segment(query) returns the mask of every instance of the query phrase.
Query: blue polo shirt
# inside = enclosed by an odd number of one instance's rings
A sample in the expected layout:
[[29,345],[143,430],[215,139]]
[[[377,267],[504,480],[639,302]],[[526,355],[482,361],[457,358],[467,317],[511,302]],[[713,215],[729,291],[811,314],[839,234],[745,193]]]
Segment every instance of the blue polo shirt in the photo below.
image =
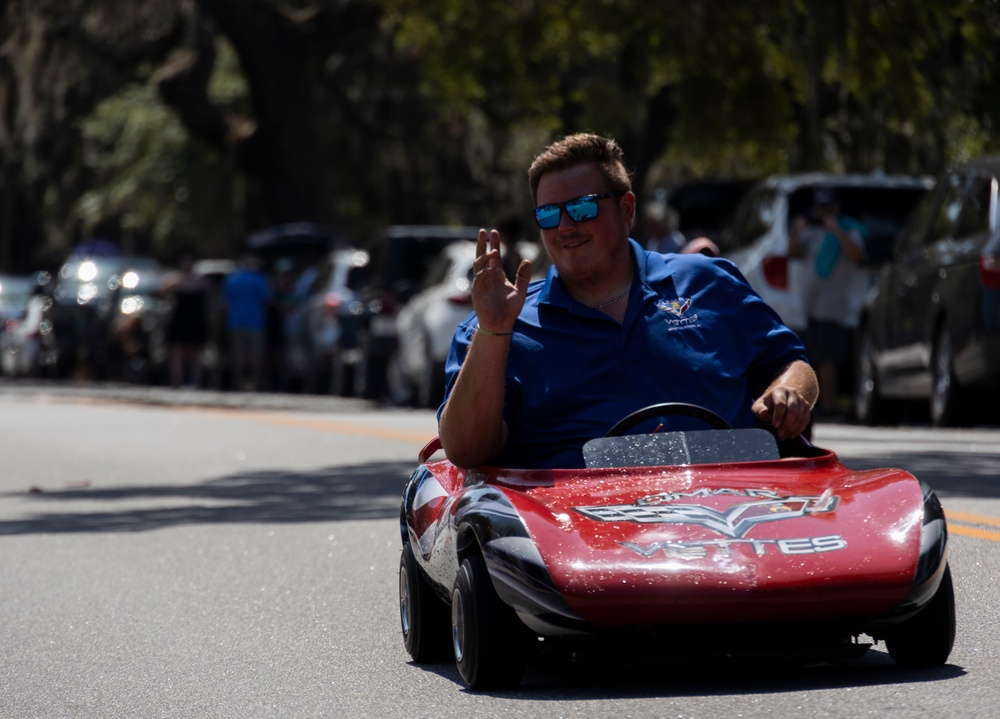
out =
[[[623,324],[571,298],[553,265],[545,279],[532,282],[514,329],[506,373],[505,416],[509,429],[508,443],[497,465],[511,467],[583,467],[582,445],[590,439],[603,436],[619,420],[644,406],[664,402],[685,402],[708,407],[737,427],[755,426],[751,403],[789,362],[807,359],[801,340],[753,290],[732,262],[699,254],[661,254],[647,251],[630,239],[636,269]],[[479,322],[473,313],[456,328],[447,363],[447,399]],[[665,430],[706,429],[707,425],[691,418],[673,417],[664,420]],[[654,431],[655,425],[634,431]]]

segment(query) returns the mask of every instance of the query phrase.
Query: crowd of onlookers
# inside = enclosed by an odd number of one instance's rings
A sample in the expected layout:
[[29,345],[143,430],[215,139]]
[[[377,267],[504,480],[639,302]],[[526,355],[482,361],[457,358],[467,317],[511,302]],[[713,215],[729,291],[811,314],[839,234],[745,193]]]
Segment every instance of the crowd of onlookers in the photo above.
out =
[[187,253],[170,270],[147,258],[86,255],[70,258],[54,276],[44,272],[29,276],[0,277],[0,347],[5,377],[30,376],[83,381],[96,380],[170,385],[175,387],[256,390],[295,390],[284,368],[285,325],[293,300],[294,281],[309,267],[284,258],[267,272],[258,257],[248,256],[239,260],[201,260]]

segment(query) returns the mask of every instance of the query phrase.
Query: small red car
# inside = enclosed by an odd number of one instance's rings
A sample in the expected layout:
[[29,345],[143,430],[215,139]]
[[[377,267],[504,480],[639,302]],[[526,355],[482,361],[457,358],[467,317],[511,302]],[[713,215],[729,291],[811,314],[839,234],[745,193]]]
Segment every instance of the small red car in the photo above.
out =
[[[954,593],[947,557],[947,529],[940,501],[929,487],[902,469],[849,470],[833,454],[802,439],[778,443],[766,429],[733,429],[708,409],[670,402],[641,409],[583,448],[587,468],[547,470],[483,467],[466,471],[433,456],[441,446],[436,438],[425,447],[403,494],[401,513],[400,613],[405,646],[416,663],[454,660],[464,681],[473,689],[509,687],[521,682],[528,657],[549,650],[624,647],[631,653],[706,652],[729,658],[779,654],[806,658],[859,656],[882,639],[895,662],[908,666],[937,666],[947,661],[955,639]],[[629,428],[654,416],[691,415],[708,421],[712,430],[625,435]]]

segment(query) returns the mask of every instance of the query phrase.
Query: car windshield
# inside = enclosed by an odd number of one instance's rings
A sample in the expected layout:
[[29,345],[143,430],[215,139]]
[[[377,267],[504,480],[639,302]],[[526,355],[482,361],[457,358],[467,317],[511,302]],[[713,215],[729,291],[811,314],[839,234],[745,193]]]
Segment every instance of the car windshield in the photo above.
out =
[[[862,230],[868,264],[878,265],[889,259],[894,243],[907,219],[927,191],[925,187],[838,187],[836,191],[842,214],[859,222]],[[801,215],[810,216],[815,188],[800,188],[789,197],[789,219]]]
[[20,277],[0,277],[0,316],[9,317],[21,315],[26,311],[35,283],[32,278]]
[[706,180],[687,183],[676,188],[669,195],[667,203],[677,211],[679,223],[678,229],[690,240],[698,236],[706,236],[715,239],[729,220],[741,199],[752,184],[752,180],[732,179],[730,180]]
[[582,449],[586,468],[605,468],[682,465],[776,460],[780,458],[776,441],[773,435],[763,428],[746,429],[679,431],[597,438],[586,443]]

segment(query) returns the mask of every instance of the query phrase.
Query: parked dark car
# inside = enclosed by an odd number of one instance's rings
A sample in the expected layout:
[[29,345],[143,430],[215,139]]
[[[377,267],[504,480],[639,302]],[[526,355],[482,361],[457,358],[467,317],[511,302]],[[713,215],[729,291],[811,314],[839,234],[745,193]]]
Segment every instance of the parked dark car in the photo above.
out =
[[331,250],[338,248],[352,248],[355,243],[344,235],[328,227],[308,222],[294,222],[273,226],[257,231],[248,236],[246,240],[247,250],[261,261],[262,269],[268,273],[272,272],[276,264],[282,260],[291,259],[302,265],[309,264],[318,260]]
[[361,301],[367,306],[358,329],[358,346],[361,352],[355,380],[357,390],[361,396],[377,399],[388,395],[387,370],[389,361],[397,347],[396,315],[418,289],[432,262],[446,246],[457,240],[476,240],[480,227],[432,225],[399,225],[389,227],[370,247],[371,262],[369,283],[360,290]]
[[139,384],[164,384],[167,380],[169,355],[166,334],[166,327],[170,313],[170,305],[161,292],[164,274],[159,266],[148,266],[138,270],[128,269],[122,276],[120,285],[113,294],[113,301],[108,319],[109,379]]
[[739,202],[753,184],[755,180],[736,178],[719,178],[694,180],[677,185],[666,193],[666,204],[677,212],[678,230],[689,240],[704,236],[715,242],[732,217]]
[[995,402],[986,401],[984,391],[996,394],[1000,387],[1000,223],[998,217],[1000,154],[959,164],[941,175],[933,192],[917,207],[896,242],[890,263],[883,268],[877,283],[868,296],[860,320],[854,408],[857,419],[869,423],[892,420],[901,400],[926,401],[933,424],[940,426],[968,424],[978,419],[1000,419]]
[[141,257],[91,255],[75,252],[64,262],[56,278],[53,293],[52,321],[59,345],[58,360],[58,375],[64,377],[79,373],[93,379],[109,379],[113,369],[112,323],[121,313],[121,302],[133,294],[141,285],[143,277],[158,277],[160,265],[154,258]]

